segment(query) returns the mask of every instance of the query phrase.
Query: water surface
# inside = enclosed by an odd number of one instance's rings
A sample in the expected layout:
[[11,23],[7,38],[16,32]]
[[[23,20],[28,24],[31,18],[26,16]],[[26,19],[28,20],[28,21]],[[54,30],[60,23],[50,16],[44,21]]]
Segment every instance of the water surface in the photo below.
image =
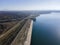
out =
[[32,38],[31,45],[60,45],[60,13],[53,13],[49,14],[45,14],[41,15],[40,16],[35,19],[37,20],[33,23],[33,27]]

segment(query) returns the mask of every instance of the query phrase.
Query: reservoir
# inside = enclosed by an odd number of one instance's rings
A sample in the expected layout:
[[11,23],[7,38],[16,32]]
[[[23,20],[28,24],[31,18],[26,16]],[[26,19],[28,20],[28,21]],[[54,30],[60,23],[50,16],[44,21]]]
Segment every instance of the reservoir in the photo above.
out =
[[31,45],[60,45],[60,13],[52,13],[48,14],[41,14],[40,16],[36,17],[36,20],[33,24],[32,36]]

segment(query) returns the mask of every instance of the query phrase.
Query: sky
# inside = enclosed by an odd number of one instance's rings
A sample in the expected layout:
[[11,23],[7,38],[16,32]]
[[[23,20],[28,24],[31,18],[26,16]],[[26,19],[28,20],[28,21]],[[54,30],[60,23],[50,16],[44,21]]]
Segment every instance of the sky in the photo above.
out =
[[60,0],[0,0],[0,10],[60,10]]

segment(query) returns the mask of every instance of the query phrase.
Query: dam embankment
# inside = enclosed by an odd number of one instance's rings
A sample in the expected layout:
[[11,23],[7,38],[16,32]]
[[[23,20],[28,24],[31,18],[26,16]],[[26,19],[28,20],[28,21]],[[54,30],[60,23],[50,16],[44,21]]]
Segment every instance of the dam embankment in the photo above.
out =
[[28,19],[24,26],[22,27],[21,32],[20,30],[16,37],[11,44],[12,45],[30,45],[31,41],[32,30],[33,22],[31,19]]

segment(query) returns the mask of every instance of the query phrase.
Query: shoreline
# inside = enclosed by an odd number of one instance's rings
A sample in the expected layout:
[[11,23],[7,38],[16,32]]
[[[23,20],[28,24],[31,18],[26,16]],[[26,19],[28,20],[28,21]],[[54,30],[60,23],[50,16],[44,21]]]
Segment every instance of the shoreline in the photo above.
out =
[[31,22],[30,27],[28,32],[26,41],[25,41],[24,45],[30,45],[31,41],[32,32],[33,24],[33,20],[31,20]]

